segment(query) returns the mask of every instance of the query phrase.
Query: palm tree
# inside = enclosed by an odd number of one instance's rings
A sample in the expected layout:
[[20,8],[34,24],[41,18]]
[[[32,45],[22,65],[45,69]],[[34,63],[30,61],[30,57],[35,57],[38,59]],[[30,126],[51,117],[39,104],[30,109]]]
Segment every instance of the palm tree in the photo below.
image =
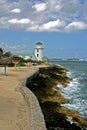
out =
[[1,47],[0,50],[0,60],[3,55],[4,51]]
[[12,54],[9,50],[8,52],[5,52],[3,56],[4,57],[8,57],[12,56]]
[[10,51],[5,52],[4,49],[0,48],[0,59],[3,58],[9,57],[13,55],[12,54]]

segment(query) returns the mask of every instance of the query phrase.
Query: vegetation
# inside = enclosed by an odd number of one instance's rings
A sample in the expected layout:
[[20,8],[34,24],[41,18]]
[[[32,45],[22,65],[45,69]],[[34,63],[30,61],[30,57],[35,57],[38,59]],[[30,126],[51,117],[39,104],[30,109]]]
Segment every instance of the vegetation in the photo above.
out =
[[26,63],[22,62],[18,62],[17,66],[19,66],[17,67],[23,66],[21,67],[26,66]]
[[2,57],[3,53],[3,49],[1,47],[0,49],[0,59]]
[[3,58],[9,57],[13,54],[9,51],[5,52],[3,48],[0,48],[0,59]]

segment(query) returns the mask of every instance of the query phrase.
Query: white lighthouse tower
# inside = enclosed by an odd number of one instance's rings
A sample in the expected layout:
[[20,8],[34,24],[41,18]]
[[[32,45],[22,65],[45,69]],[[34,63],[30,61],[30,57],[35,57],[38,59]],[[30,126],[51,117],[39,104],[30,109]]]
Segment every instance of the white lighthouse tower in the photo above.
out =
[[34,47],[35,52],[35,55],[38,61],[42,61],[43,56],[43,52],[44,48],[42,43],[41,42],[37,42],[35,48]]

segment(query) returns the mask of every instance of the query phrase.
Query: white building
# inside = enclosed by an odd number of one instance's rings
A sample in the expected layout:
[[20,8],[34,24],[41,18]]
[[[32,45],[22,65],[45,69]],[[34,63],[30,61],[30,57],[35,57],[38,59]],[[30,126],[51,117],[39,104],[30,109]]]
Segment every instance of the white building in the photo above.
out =
[[43,53],[44,48],[42,43],[41,42],[37,42],[35,47],[34,48],[34,53],[30,53],[26,54],[27,53],[23,54],[20,54],[16,55],[26,60],[29,59],[36,61],[43,61],[43,56],[44,58]]
[[44,56],[43,57],[43,52],[44,48],[42,43],[41,42],[37,42],[35,47],[34,48],[35,52],[34,50],[34,53],[38,61],[42,61],[42,60]]

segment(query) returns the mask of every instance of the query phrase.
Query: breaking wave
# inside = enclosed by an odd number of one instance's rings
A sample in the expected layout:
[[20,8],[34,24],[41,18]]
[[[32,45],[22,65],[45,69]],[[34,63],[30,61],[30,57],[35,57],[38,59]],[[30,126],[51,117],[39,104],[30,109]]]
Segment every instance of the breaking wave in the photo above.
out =
[[68,72],[68,74],[66,74],[70,77],[73,77],[73,81],[71,83],[70,82],[66,88],[65,89],[62,85],[58,85],[58,88],[59,86],[62,90],[62,93],[64,97],[68,98],[70,101],[69,103],[65,104],[62,105],[65,106],[74,111],[79,111],[79,112],[81,116],[82,117],[86,119],[87,121],[87,99],[86,101],[87,97],[87,94],[83,92],[86,91],[87,88],[85,88],[86,86],[85,87],[84,82],[82,82],[85,78],[85,73],[81,73],[81,74],[77,76],[76,77],[77,73],[76,74],[73,72]]

